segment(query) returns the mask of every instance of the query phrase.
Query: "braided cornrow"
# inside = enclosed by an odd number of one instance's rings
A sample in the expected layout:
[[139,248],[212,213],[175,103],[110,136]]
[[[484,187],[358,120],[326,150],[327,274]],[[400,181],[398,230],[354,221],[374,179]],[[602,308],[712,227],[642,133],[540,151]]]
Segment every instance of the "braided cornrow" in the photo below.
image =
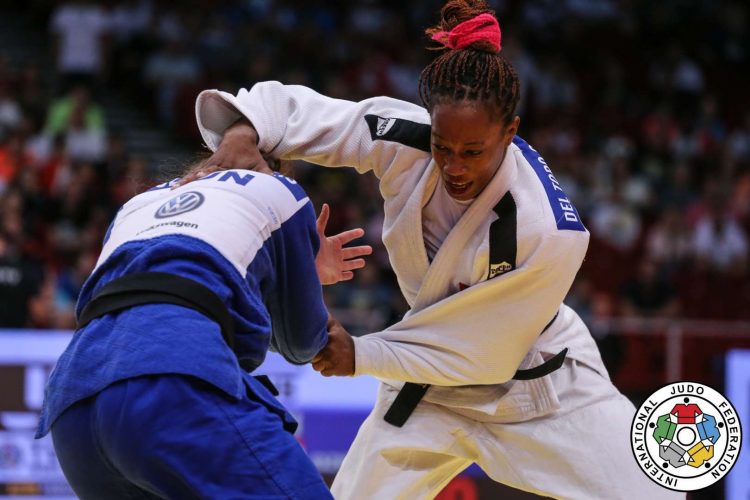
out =
[[[477,42],[464,49],[455,50],[439,47],[448,50],[434,60],[422,71],[419,81],[419,93],[424,106],[431,112],[434,106],[440,102],[451,101],[479,101],[487,104],[495,116],[499,117],[503,123],[507,123],[514,115],[520,96],[520,86],[517,74],[510,63],[492,47],[482,42]],[[494,14],[493,10],[489,9],[484,0],[448,0],[441,10],[441,20],[437,25],[425,31],[429,36],[441,31],[450,31],[458,24],[473,18],[482,13]]]

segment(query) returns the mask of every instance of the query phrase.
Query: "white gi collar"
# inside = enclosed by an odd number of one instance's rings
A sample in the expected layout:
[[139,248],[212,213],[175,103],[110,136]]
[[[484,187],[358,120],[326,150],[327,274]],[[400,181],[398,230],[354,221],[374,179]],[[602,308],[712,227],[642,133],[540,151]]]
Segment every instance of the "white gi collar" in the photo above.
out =
[[445,271],[452,268],[466,248],[466,243],[486,219],[493,214],[493,208],[508,191],[517,174],[517,165],[513,151],[517,147],[511,144],[506,153],[503,163],[488,185],[469,207],[450,232],[430,264],[428,260],[423,241],[421,208],[426,204],[435,188],[439,177],[439,172],[433,161],[418,185],[413,196],[404,208],[409,211],[409,206],[417,200],[421,201],[419,214],[419,223],[410,227],[419,228],[411,237],[413,249],[419,257],[419,264],[426,267],[426,272],[410,313],[418,311],[446,297],[450,287],[452,273]]

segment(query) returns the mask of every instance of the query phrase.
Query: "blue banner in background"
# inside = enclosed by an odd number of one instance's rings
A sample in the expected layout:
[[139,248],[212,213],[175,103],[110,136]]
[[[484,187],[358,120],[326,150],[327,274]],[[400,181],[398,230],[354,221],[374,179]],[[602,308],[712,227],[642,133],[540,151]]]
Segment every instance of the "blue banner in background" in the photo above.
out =
[[724,394],[734,407],[739,417],[743,436],[738,458],[732,470],[725,478],[725,498],[729,500],[743,500],[750,499],[750,350],[742,350],[736,349],[728,352],[726,356],[725,373],[725,390]]
[[[75,498],[60,469],[49,436],[41,440],[33,439],[46,381],[57,359],[69,342],[72,335],[69,331],[0,330],[0,497],[59,499]],[[369,377],[324,378],[307,366],[290,365],[278,355],[269,352],[268,358],[254,373],[268,375],[280,392],[279,398],[301,423],[296,436],[320,471],[329,479],[336,473],[361,424],[369,413],[376,398],[378,381]],[[750,419],[750,350],[730,351],[726,359],[726,396],[735,406],[744,429],[744,441],[738,462],[726,478],[725,497],[732,500],[750,498],[750,443]],[[476,466],[472,466],[450,484],[439,498],[462,498],[470,500],[489,498],[526,499],[533,497],[492,482]]]
[[[0,330],[0,496],[75,498],[64,477],[55,456],[50,436],[40,440],[33,439],[47,378],[56,361],[71,339],[72,331]],[[293,413],[300,423],[296,437],[323,474],[335,474],[359,427],[373,406],[376,396],[378,381],[369,377],[356,377],[324,378],[307,365],[303,366],[291,365],[276,353],[269,353],[265,361],[254,373],[268,375],[280,392],[279,400]]]

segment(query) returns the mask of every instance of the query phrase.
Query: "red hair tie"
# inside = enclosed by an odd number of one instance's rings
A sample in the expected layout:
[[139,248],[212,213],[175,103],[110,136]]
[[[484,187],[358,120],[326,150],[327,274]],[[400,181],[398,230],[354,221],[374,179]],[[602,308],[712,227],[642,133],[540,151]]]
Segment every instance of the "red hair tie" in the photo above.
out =
[[450,31],[441,31],[432,35],[432,39],[452,49],[463,49],[478,41],[487,42],[495,49],[495,53],[501,52],[501,31],[497,19],[492,15],[488,13],[483,13],[473,18],[458,24]]

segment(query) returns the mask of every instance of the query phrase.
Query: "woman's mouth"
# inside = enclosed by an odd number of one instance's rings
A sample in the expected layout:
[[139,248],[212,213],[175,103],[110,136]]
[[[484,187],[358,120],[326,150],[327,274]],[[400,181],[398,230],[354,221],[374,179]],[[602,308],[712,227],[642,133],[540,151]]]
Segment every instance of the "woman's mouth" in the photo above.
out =
[[445,180],[445,184],[447,192],[453,197],[459,197],[467,192],[472,183],[470,181],[459,183]]

